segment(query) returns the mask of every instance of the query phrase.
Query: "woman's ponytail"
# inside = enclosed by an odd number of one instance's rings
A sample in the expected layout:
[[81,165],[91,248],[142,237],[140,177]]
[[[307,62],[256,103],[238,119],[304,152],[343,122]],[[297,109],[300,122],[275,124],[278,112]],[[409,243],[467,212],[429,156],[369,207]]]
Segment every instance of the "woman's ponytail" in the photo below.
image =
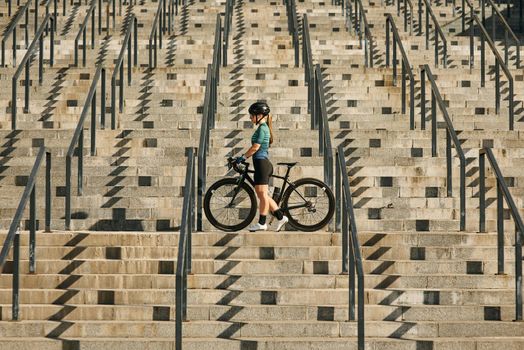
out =
[[273,142],[273,135],[272,120],[272,116],[270,115],[268,115],[267,123],[270,131],[270,137],[269,144],[271,145]]

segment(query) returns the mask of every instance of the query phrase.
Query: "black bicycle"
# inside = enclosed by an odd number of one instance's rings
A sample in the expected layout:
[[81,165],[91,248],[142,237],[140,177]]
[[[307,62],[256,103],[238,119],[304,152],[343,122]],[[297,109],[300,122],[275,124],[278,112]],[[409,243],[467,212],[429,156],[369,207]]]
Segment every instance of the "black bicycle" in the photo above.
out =
[[[234,158],[228,157],[228,169],[232,168],[241,175],[237,177],[227,177],[216,182],[207,190],[204,200],[204,210],[207,218],[214,227],[226,231],[240,231],[249,225],[255,217],[257,212],[257,200],[254,189],[254,182],[249,173],[254,173],[254,170],[249,170],[249,163],[245,162],[237,164]],[[330,221],[334,213],[335,205],[334,195],[329,187],[320,180],[312,178],[305,178],[292,182],[288,181],[290,169],[298,163],[276,163],[287,167],[287,171],[285,176],[272,175],[272,177],[282,179],[284,184],[279,188],[275,187],[273,198],[277,204],[283,203],[279,206],[288,218],[291,226],[298,230],[311,232],[321,229]]]

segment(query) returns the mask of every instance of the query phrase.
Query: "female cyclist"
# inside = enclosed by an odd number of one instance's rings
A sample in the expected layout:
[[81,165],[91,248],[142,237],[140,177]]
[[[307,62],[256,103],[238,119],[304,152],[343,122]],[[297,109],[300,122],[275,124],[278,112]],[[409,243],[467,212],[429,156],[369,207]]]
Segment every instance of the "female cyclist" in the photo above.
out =
[[236,158],[236,162],[240,163],[253,155],[255,191],[259,199],[259,210],[260,216],[258,222],[250,226],[248,230],[252,232],[257,231],[263,231],[267,230],[266,218],[269,211],[278,219],[275,230],[278,232],[288,220],[276,203],[268,194],[268,189],[269,179],[273,172],[273,167],[269,159],[268,149],[273,142],[272,120],[269,106],[264,102],[256,102],[249,107],[250,121],[259,126],[251,138],[252,146],[241,156]]

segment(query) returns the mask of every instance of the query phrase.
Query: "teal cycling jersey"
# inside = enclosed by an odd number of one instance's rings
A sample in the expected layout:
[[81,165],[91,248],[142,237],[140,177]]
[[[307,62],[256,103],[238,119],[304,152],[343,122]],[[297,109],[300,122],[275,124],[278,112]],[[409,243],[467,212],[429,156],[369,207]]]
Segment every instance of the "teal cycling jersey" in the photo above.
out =
[[268,153],[270,138],[270,132],[269,127],[266,123],[262,123],[257,129],[253,135],[251,139],[252,144],[260,144],[260,148],[257,151],[253,156],[253,159],[259,159],[270,158]]

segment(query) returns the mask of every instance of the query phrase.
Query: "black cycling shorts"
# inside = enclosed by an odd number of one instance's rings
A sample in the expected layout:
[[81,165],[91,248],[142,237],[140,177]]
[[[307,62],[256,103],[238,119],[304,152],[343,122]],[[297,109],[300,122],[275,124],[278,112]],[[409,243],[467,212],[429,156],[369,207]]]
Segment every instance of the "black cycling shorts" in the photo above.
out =
[[255,173],[254,174],[254,181],[255,185],[269,185],[269,179],[273,172],[273,167],[271,162],[266,158],[261,159],[253,159]]

